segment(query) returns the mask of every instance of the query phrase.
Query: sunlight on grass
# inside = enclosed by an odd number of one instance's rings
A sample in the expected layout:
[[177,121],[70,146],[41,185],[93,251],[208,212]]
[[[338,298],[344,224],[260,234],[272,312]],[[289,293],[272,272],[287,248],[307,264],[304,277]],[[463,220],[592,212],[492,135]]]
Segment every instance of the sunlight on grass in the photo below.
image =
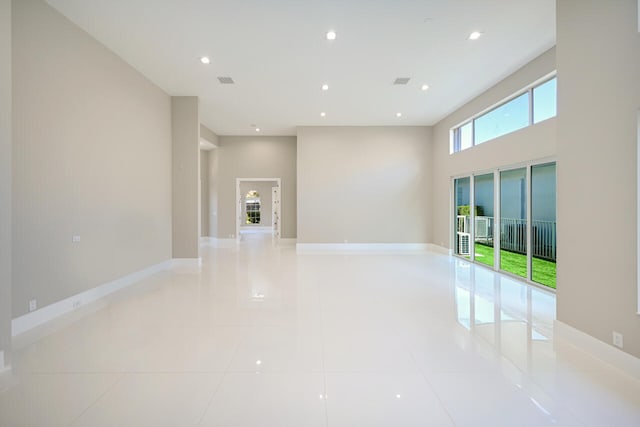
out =
[[[532,258],[532,279],[536,282],[554,289],[556,288],[556,263],[537,258]],[[501,269],[524,278],[526,278],[526,255],[501,250]],[[492,267],[494,266],[493,247],[477,243],[475,245],[476,261]]]

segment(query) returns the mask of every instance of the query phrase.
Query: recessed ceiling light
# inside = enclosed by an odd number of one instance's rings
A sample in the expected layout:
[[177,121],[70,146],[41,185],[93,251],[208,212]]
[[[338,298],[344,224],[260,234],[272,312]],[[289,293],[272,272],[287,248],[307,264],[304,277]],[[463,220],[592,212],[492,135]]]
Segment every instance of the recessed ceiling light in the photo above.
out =
[[475,31],[471,33],[468,38],[470,40],[476,40],[480,38],[482,34],[481,32]]
[[204,56],[200,58],[200,62],[204,64],[210,64],[211,61],[209,57],[205,56]]
[[321,112],[320,115],[321,117],[325,117],[326,115],[326,113],[325,112]]
[[255,130],[256,132],[260,132],[261,129],[258,127],[256,127]]
[[326,39],[329,40],[335,40],[337,36],[336,32],[332,30],[331,30],[326,33]]
[[396,117],[402,117],[402,113],[401,112],[397,112],[399,113],[396,113]]
[[323,84],[322,87],[321,87],[323,91],[327,91],[329,88],[328,84]]
[[421,87],[421,90],[424,91],[428,90],[429,89],[429,85],[425,84],[424,83]]

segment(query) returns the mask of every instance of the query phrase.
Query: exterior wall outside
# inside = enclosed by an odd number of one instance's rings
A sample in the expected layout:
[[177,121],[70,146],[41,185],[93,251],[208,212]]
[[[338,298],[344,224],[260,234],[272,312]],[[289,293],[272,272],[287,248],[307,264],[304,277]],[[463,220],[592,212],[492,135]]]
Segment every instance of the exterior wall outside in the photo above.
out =
[[[22,0],[13,2],[13,121],[13,277],[12,313],[14,318],[28,312],[28,300],[37,299],[39,308],[171,258],[171,116],[170,97],[123,61],[41,0]],[[72,236],[80,236],[81,242],[72,243]]]
[[425,243],[430,241],[429,227],[431,207],[431,128],[425,127],[299,127],[298,132],[298,243]]
[[258,136],[219,136],[220,147],[216,149],[218,166],[217,172],[218,216],[218,238],[234,238],[236,233],[235,210],[236,178],[281,178],[282,192],[282,215],[281,234],[283,238],[296,238],[296,197],[297,192],[296,173],[296,137]]
[[640,318],[638,314],[637,211],[637,130],[640,105],[640,35],[638,31],[637,0],[598,1],[557,0],[558,129],[558,220],[559,224],[557,314],[559,320],[606,343],[612,344],[612,330],[624,334],[624,351],[640,358]]

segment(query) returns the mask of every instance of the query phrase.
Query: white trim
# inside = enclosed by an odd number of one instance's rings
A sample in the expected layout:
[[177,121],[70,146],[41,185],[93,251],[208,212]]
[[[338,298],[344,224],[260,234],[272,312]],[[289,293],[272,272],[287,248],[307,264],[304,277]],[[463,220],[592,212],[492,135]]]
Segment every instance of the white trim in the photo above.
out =
[[324,252],[402,252],[413,251],[426,252],[431,245],[420,243],[346,243],[298,243],[295,250],[299,253]]
[[246,230],[260,231],[269,232],[273,230],[273,227],[269,226],[241,226],[240,229],[240,231],[248,231]]
[[[282,207],[282,181],[281,178],[236,178],[235,217],[235,241],[240,242],[241,219],[242,205],[241,207],[242,197],[240,191],[240,183],[244,181],[253,182],[251,181],[262,182],[277,182],[277,185],[280,189],[280,194],[281,198],[280,202]],[[281,230],[282,218],[282,208],[280,210],[280,221],[278,225]]]
[[73,311],[84,305],[98,300],[117,291],[132,285],[143,279],[173,266],[176,260],[168,260],[107,283],[98,286],[41,308],[37,310],[18,317],[12,320],[12,336],[14,337],[63,315]]
[[171,268],[190,267],[200,267],[202,264],[202,258],[175,258],[171,260]]
[[621,370],[637,379],[640,379],[640,359],[633,356],[615,347],[593,337],[558,320],[554,321],[554,341],[563,340],[585,351],[591,355],[610,365]]
[[0,351],[0,373],[5,372],[3,371],[8,370],[8,366],[5,366],[4,351]]
[[438,253],[445,255],[452,255],[452,250],[448,248],[435,244],[427,244],[427,249],[429,252],[433,252]]

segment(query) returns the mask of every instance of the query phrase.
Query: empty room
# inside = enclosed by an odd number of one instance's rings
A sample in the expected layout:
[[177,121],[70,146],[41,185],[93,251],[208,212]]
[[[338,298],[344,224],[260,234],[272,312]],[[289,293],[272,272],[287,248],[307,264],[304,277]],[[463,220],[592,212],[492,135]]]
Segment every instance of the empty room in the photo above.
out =
[[237,0],[0,0],[0,427],[38,426],[640,426],[640,0]]

